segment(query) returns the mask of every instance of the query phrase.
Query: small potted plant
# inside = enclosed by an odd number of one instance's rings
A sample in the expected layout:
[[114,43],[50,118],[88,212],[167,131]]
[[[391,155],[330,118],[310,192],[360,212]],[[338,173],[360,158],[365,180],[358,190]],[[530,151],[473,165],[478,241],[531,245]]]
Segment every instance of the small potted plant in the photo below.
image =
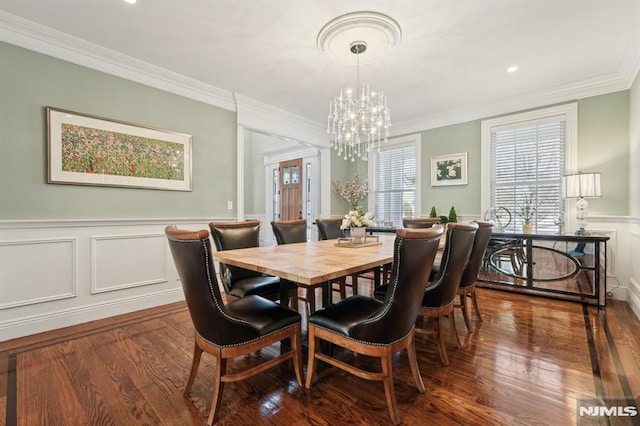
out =
[[532,222],[533,216],[537,213],[537,209],[538,205],[535,200],[533,193],[523,197],[523,201],[517,207],[516,214],[523,219],[522,232],[528,234],[533,233],[533,226]]

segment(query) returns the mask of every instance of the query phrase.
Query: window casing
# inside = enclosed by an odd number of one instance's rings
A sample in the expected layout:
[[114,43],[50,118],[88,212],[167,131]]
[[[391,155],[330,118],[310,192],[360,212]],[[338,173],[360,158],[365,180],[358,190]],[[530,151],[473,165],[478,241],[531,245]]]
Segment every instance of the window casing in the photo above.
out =
[[390,139],[388,143],[381,146],[380,150],[370,154],[369,167],[369,181],[370,185],[369,210],[374,212],[376,222],[392,222],[396,226],[402,226],[402,217],[420,216],[420,135],[411,135],[405,137]]
[[577,106],[576,103],[482,121],[482,213],[491,207],[505,207],[511,212],[512,220],[506,231],[520,232],[525,219],[517,213],[521,212],[525,197],[530,197],[536,209],[531,221],[537,233],[558,232],[557,218],[565,214],[564,196],[562,192],[562,176],[576,169],[576,146]]

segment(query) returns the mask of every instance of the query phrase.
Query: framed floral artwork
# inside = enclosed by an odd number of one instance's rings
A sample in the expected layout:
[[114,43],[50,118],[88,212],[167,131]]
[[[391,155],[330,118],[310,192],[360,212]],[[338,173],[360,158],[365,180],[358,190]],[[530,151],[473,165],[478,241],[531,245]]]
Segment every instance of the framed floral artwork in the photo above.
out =
[[186,191],[192,191],[192,136],[185,134],[63,110],[47,107],[48,155],[48,183],[105,186]]
[[468,181],[467,153],[458,153],[449,155],[433,157],[431,159],[431,186],[437,186],[466,185]]

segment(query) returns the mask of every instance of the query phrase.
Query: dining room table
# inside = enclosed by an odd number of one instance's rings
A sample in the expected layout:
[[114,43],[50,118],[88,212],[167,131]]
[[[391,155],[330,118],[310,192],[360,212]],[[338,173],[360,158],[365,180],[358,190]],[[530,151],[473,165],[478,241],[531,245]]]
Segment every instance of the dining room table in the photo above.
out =
[[[329,306],[332,302],[331,282],[339,278],[374,269],[374,287],[381,285],[380,270],[383,265],[391,264],[393,260],[395,234],[367,236],[363,244],[353,244],[350,239],[340,239],[313,241],[273,246],[263,246],[214,252],[214,259],[222,263],[278,277],[295,283],[299,286],[313,290],[318,287],[322,288],[322,306]],[[286,286],[282,286],[281,300],[286,300]]]

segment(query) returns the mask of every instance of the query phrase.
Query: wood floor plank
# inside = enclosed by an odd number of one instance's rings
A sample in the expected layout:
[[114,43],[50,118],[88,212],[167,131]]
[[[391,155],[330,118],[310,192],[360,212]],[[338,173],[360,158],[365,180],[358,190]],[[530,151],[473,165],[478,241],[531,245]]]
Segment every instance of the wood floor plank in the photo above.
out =
[[84,404],[77,398],[76,387],[71,377],[67,374],[66,360],[61,360],[58,349],[52,346],[39,349],[37,352],[26,352],[19,355],[17,360],[18,378],[18,425],[66,424],[69,419],[75,419],[76,424],[90,424],[84,407],[92,407],[96,404]]
[[[575,425],[578,419],[576,405],[580,398],[624,396],[626,386],[636,399],[640,393],[640,323],[625,303],[609,302],[604,315],[594,307],[587,307],[585,315],[581,304],[514,294],[487,289],[477,290],[484,323],[473,321],[474,332],[469,334],[458,311],[455,318],[465,347],[456,348],[447,320],[443,326],[451,366],[442,366],[434,339],[423,335],[416,340],[418,363],[427,391],[421,395],[415,387],[406,352],[393,356],[394,385],[403,425],[439,424],[492,425]],[[8,409],[8,358],[13,355],[17,361],[17,425],[59,424],[64,425],[145,425],[149,424],[204,425],[210,405],[215,365],[212,357],[204,353],[196,380],[187,399],[182,395],[192,360],[194,330],[184,302],[156,309],[22,339],[0,345],[0,414],[4,420]],[[366,381],[320,362],[311,390],[297,385],[290,361],[249,379],[225,385],[219,415],[219,424],[318,425],[390,423],[382,384]],[[244,368],[279,355],[278,343],[248,357],[239,357],[228,362],[231,370]],[[363,368],[379,371],[379,362],[369,357],[357,356],[337,348],[334,355]],[[614,418],[609,424],[629,424]],[[361,292],[368,292],[367,284],[362,283]],[[588,419],[583,424],[599,424]]]

